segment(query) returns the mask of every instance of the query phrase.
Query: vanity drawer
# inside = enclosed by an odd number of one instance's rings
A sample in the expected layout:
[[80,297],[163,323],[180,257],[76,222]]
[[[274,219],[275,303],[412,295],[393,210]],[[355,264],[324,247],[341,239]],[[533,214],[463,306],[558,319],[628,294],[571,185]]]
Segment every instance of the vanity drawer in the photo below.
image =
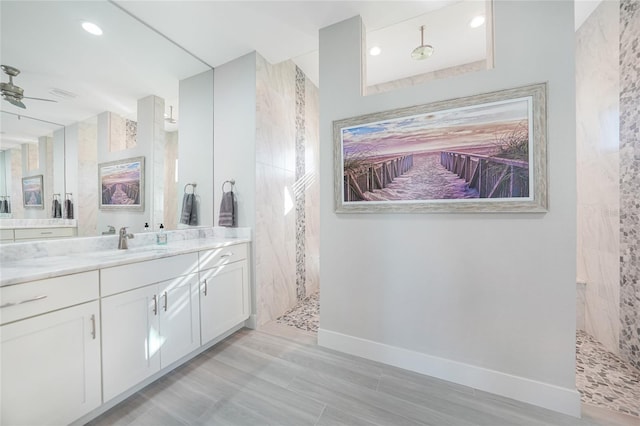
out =
[[62,227],[60,228],[25,228],[15,229],[15,240],[41,239],[44,238],[60,238],[73,237],[75,234],[75,229],[72,227]]
[[199,265],[201,270],[218,267],[230,263],[246,259],[248,250],[248,245],[244,243],[242,244],[237,244],[199,252]]
[[0,229],[0,241],[13,241],[14,237],[14,230],[12,229]]
[[99,295],[98,271],[91,271],[82,273],[12,285],[0,288],[0,325],[21,319],[38,315],[55,310],[98,299]]
[[152,284],[197,272],[198,264],[198,257],[197,253],[189,253],[181,255],[173,256],[141,262],[101,269],[100,272],[100,282],[101,296],[103,297],[119,293]]

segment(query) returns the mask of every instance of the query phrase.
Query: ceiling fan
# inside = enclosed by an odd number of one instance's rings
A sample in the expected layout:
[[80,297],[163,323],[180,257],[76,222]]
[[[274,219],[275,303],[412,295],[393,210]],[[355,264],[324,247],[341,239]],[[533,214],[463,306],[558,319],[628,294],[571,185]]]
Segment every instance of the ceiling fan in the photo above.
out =
[[26,109],[25,105],[22,101],[22,99],[28,99],[52,102],[57,102],[56,100],[40,98],[28,97],[23,96],[24,90],[20,87],[13,84],[13,78],[20,74],[20,70],[14,67],[7,65],[1,65],[0,67],[4,73],[9,76],[9,83],[1,82],[0,85],[0,91],[3,99],[20,108]]

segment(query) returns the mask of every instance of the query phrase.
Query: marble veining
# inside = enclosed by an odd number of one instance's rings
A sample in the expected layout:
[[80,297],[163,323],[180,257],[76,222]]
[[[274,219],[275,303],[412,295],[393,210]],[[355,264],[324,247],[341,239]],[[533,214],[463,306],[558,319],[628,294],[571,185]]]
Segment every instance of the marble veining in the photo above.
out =
[[76,202],[75,210],[76,217],[81,218],[78,224],[78,236],[90,236],[99,234],[102,230],[98,230],[98,161],[98,149],[96,142],[98,135],[98,127],[96,119],[89,119],[77,124],[78,133],[77,148],[77,194],[74,194]]
[[305,130],[306,134],[305,153],[305,176],[304,180],[305,196],[305,275],[306,294],[312,294],[318,292],[320,283],[319,270],[319,256],[320,244],[319,240],[320,222],[320,197],[318,172],[320,168],[319,159],[319,89],[308,79],[305,79]]
[[465,64],[459,65],[417,75],[366,87],[366,95],[371,95],[391,91],[422,84],[437,79],[444,79],[471,72],[485,70],[489,68],[486,59]]
[[602,2],[576,33],[576,141],[577,209],[577,275],[587,283],[584,292],[584,330],[593,335],[611,352],[618,353],[620,329],[619,291],[620,287],[619,262],[620,241],[618,232],[620,213],[618,206],[619,188],[618,117],[619,113],[618,42],[618,6],[613,2]]
[[318,169],[318,113],[317,90],[291,60],[272,65],[260,55],[256,53],[256,223],[254,245],[255,249],[256,309],[258,327],[275,319],[293,306],[318,286],[317,260],[319,219],[317,214],[319,194],[316,173]]
[[134,234],[134,238],[129,240],[129,250],[117,250],[118,236],[93,237],[51,241],[41,241],[17,243],[4,246],[1,255],[1,269],[0,286],[11,285],[38,279],[42,279],[134,262],[159,258],[246,242],[250,242],[250,230],[246,228],[237,228],[233,236],[215,228],[202,228],[185,230],[167,231],[168,242],[167,246],[156,246],[154,232]]
[[621,0],[620,5],[620,208],[620,274],[621,278],[620,297],[620,316],[621,322],[620,355],[631,362],[636,368],[640,368],[640,202],[640,134],[640,59],[640,2],[633,0]]
[[24,212],[21,183],[21,179],[13,179],[12,176],[22,176],[22,149],[12,149],[5,151],[5,155],[10,155],[10,167],[11,171],[8,177],[8,187],[10,182],[9,192],[11,207],[11,212],[14,217],[23,217]]

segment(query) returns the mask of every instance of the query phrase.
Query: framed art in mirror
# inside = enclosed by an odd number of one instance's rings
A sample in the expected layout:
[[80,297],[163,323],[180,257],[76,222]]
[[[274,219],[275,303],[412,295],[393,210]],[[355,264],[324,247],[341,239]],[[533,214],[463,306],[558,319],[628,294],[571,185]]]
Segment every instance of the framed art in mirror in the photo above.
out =
[[102,210],[123,210],[144,211],[144,198],[145,182],[144,157],[136,157],[98,164],[98,171],[99,189],[101,192],[99,199],[99,208]]
[[26,208],[44,209],[43,182],[43,175],[34,175],[36,176],[22,177],[22,183],[23,205]]
[[547,212],[546,115],[546,83],[527,86],[333,121],[334,129],[335,209],[337,213],[355,213],[486,212]]

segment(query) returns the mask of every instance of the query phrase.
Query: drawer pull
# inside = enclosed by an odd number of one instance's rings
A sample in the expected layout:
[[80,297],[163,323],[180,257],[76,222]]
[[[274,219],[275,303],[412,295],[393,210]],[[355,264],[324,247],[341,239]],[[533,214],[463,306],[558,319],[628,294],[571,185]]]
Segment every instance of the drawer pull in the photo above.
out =
[[233,252],[229,252],[227,253],[226,253],[220,256],[222,258],[224,258],[233,256]]
[[168,308],[168,294],[165,290],[163,297],[164,295],[164,311],[166,312]]
[[207,296],[207,290],[208,292],[207,283],[207,279],[205,279],[204,282],[203,292],[204,296]]
[[154,304],[153,311],[154,315],[157,315],[158,311],[157,295],[153,295],[153,300]]
[[1,305],[0,304],[0,308],[3,308],[11,306],[23,304],[40,300],[44,299],[48,297],[47,295],[40,295],[42,296],[37,296],[33,298],[17,302],[8,302]]
[[95,315],[91,315],[91,319],[92,331],[91,330],[92,339],[95,340],[96,338],[96,326]]
[[50,235],[54,233],[51,231],[42,231],[41,230],[40,235]]

